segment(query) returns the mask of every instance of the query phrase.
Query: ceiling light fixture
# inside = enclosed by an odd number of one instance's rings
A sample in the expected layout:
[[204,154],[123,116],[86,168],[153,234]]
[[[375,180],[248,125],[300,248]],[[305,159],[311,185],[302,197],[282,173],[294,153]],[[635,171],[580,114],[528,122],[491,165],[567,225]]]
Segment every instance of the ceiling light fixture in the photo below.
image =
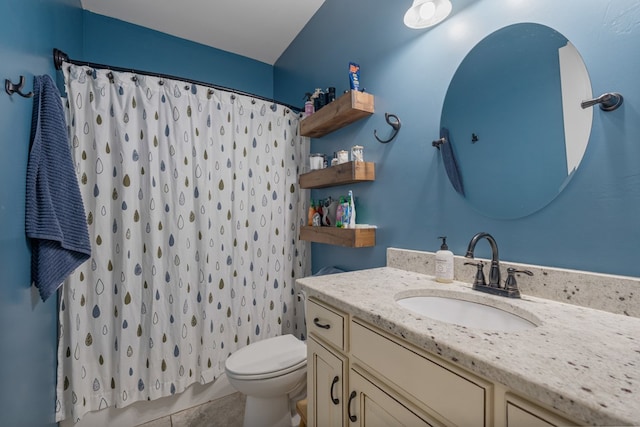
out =
[[414,0],[412,5],[407,11],[404,16],[404,22],[407,27],[414,29],[420,29],[433,26],[444,20],[450,13],[452,9],[452,3],[448,0]]

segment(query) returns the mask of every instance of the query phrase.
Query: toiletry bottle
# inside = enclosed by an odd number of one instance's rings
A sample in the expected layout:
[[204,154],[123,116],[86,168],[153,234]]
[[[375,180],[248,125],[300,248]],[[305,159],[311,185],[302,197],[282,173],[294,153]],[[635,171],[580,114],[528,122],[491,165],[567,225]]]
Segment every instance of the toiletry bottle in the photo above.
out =
[[356,215],[354,198],[352,190],[349,190],[348,194],[349,206],[349,217],[348,228],[355,228],[356,220]]
[[454,273],[454,257],[452,252],[448,250],[448,247],[446,243],[446,236],[442,236],[438,239],[442,239],[442,244],[440,248],[436,253],[435,258],[435,281],[443,283],[450,283],[453,281]]
[[341,196],[338,203],[336,210],[336,227],[342,227],[344,226],[343,222],[344,210],[344,205],[345,205],[343,196]]
[[336,94],[336,90],[335,87],[329,87],[326,89],[325,98],[326,100],[325,105],[335,101]]
[[316,112],[322,108],[325,104],[325,100],[326,102],[324,91],[320,88],[316,88],[314,93],[313,93],[312,97],[314,104],[314,109]]
[[350,217],[350,203],[347,195],[347,198],[342,198],[343,201],[342,206],[342,220],[341,218],[342,226],[343,228],[347,228],[349,227]]
[[311,226],[313,225],[313,217],[316,212],[315,206],[313,200],[310,200],[310,203],[308,211],[308,225]]
[[305,104],[304,115],[308,117],[308,116],[312,115],[315,111],[314,107],[314,103],[312,99],[311,100],[312,94],[307,92],[305,95],[306,100]]
[[331,160],[330,166],[334,166],[338,165],[338,161],[337,154],[335,151],[333,154],[333,158]]

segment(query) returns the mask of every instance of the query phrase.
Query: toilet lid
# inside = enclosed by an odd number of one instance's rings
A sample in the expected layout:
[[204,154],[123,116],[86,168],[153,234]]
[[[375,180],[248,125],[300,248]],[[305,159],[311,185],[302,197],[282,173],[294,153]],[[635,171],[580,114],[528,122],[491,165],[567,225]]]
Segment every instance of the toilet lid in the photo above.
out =
[[227,359],[225,364],[227,372],[240,376],[252,376],[272,373],[276,372],[280,374],[294,370],[306,364],[306,344],[290,334],[287,334],[253,343],[235,352]]

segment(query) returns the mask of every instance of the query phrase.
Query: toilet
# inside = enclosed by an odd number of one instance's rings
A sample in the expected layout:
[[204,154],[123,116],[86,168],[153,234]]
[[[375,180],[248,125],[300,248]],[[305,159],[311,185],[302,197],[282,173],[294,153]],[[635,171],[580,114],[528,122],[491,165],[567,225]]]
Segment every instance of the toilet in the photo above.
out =
[[292,423],[290,401],[291,395],[306,387],[306,374],[307,358],[306,343],[290,334],[288,334],[258,341],[240,349],[227,358],[225,365],[225,370],[230,384],[238,391],[246,395],[246,403],[243,427],[291,427]]

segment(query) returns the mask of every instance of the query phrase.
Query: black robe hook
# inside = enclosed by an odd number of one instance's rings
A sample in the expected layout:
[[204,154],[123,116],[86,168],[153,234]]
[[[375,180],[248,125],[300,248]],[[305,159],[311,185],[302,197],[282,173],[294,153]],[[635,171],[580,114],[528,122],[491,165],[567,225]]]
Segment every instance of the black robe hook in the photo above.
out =
[[377,135],[377,130],[374,130],[374,135],[377,140],[382,143],[387,143],[391,141],[396,137],[399,130],[401,126],[400,120],[395,114],[385,113],[385,119],[387,123],[393,128],[393,134],[389,139],[385,140],[381,140]]
[[5,79],[5,91],[11,96],[14,92],[25,98],[29,98],[33,97],[33,92],[23,93],[22,91],[25,81],[25,77],[21,75],[20,78],[19,83],[17,84],[12,83],[9,79]]

